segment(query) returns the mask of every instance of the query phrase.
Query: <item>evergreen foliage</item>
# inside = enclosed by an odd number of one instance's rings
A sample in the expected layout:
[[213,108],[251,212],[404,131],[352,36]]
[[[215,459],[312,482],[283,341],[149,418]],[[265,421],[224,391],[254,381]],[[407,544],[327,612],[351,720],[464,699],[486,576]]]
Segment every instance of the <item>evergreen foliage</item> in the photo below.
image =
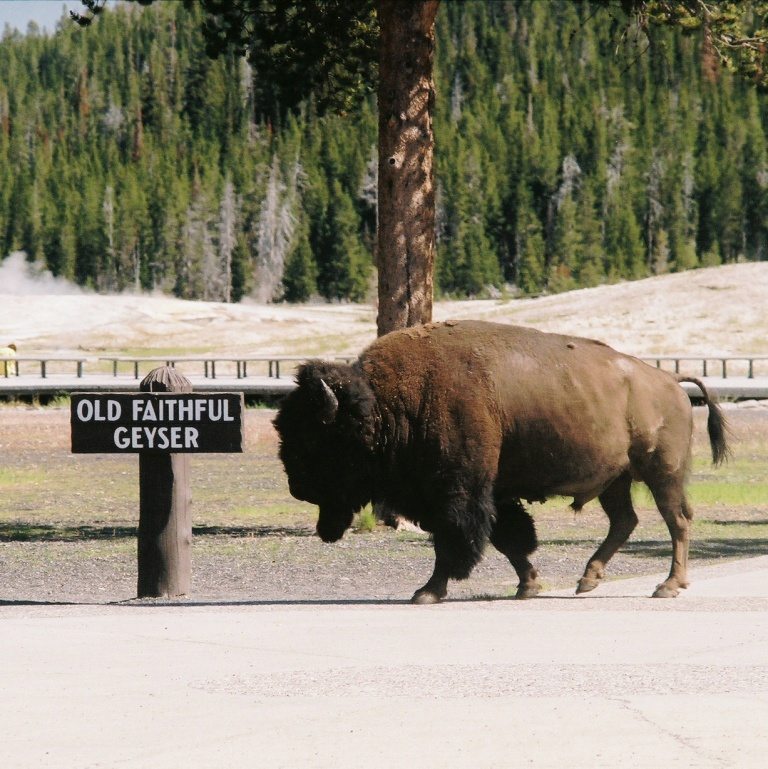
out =
[[[360,301],[369,296],[374,258],[376,113],[370,95],[343,116],[318,111],[324,93],[288,113],[274,110],[275,95],[259,75],[258,64],[226,53],[210,60],[202,32],[203,12],[198,4],[156,3],[146,8],[135,4],[107,7],[88,31],[64,20],[54,36],[6,31],[0,39],[0,255],[20,250],[55,273],[100,291],[159,289],[186,298],[236,302],[247,295],[266,301]],[[625,26],[598,2],[444,2],[437,23],[436,72],[437,288],[443,294],[481,297],[510,284],[528,295],[743,259],[768,259],[768,96],[722,70],[698,37],[662,27],[654,32],[651,48],[640,28],[620,45]]]

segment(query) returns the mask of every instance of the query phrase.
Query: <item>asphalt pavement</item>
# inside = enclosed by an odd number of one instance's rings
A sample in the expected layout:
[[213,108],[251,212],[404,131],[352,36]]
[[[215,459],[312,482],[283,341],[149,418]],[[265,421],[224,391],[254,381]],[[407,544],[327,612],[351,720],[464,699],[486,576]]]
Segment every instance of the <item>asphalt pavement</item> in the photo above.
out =
[[768,556],[691,569],[692,586],[675,599],[648,598],[663,574],[608,582],[589,595],[575,596],[569,591],[550,592],[532,600],[448,601],[434,607],[375,601],[254,603],[134,602],[107,605],[10,603],[0,606],[0,657],[4,666],[0,687],[0,766],[13,768],[89,769],[93,767],[159,769],[315,768],[550,767],[559,769],[648,767],[712,769],[764,767],[768,753]]

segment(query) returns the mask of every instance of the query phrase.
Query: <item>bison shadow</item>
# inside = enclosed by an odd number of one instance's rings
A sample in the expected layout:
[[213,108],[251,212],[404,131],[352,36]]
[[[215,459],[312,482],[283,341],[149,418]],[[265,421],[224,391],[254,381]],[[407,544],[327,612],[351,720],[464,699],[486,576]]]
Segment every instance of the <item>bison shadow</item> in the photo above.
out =
[[[0,542],[66,542],[132,539],[138,536],[138,526],[90,525],[62,525],[3,522],[0,526]],[[690,546],[691,557],[711,558],[741,556],[745,557],[768,555],[768,537],[744,538],[709,538],[703,539],[693,539]],[[202,525],[193,527],[193,537],[220,536],[238,538],[297,537],[306,538],[315,536],[314,530],[307,526],[250,526]],[[625,555],[642,557],[665,558],[669,557],[669,543],[665,540],[630,540],[620,549]],[[545,552],[549,547],[576,546],[591,546],[595,541],[589,538],[541,539],[538,552]],[[765,525],[768,521],[712,521],[711,523],[727,526],[737,523],[741,526],[750,525],[754,526]],[[424,537],[424,545],[429,546],[429,539]]]
[[[68,542],[98,540],[113,540],[134,538],[138,537],[138,526],[92,525],[84,524],[75,526],[8,522],[2,522],[0,526],[0,542]],[[310,527],[252,526],[192,526],[193,536],[226,536],[236,538],[241,538],[278,536],[309,537],[314,536],[314,530]]]
[[[692,540],[690,546],[690,554],[692,558],[701,558],[714,559],[720,557],[750,557],[764,555],[768,555],[768,538],[763,537],[759,538],[713,538],[698,540]],[[624,554],[637,556],[666,558],[669,554],[669,544],[663,541],[640,540],[640,541],[629,542],[621,549]]]

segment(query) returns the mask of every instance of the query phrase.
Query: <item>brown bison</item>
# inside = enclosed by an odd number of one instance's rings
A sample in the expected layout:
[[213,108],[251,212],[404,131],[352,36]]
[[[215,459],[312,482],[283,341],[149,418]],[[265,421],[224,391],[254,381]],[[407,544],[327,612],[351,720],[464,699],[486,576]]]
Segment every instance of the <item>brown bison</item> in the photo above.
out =
[[597,496],[609,519],[608,535],[588,562],[577,588],[579,594],[597,587],[607,563],[638,523],[629,493],[633,480],[647,484],[670,532],[673,550],[670,576],[655,589],[655,597],[673,597],[686,586],[691,510],[683,490],[691,455],[692,409],[679,381],[696,382],[709,409],[708,429],[714,463],[722,462],[727,453],[723,415],[699,381],[669,374],[593,340],[480,321],[433,323],[390,333],[371,344],[352,365],[312,360],[299,368],[296,388],[284,400],[274,421],[280,437],[280,454],[293,496],[319,506],[317,533],[326,543],[340,539],[358,511],[370,501],[399,513],[433,534],[435,565],[431,578],[411,597],[414,603],[434,603],[446,596],[448,579],[467,579],[489,541],[509,559],[519,578],[517,598],[533,597],[541,588],[528,557],[538,546],[533,522],[519,500],[540,501],[554,495],[572,497],[575,511]]

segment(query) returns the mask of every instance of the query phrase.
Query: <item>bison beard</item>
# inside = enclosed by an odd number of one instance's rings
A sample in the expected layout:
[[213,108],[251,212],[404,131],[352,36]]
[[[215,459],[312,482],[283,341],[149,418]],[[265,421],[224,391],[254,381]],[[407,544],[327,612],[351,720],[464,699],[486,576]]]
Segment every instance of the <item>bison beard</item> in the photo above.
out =
[[[354,514],[370,501],[396,511],[433,534],[435,565],[432,576],[412,597],[414,603],[434,603],[446,596],[448,579],[466,579],[482,556],[488,541],[508,558],[519,578],[517,598],[533,597],[541,587],[528,557],[537,547],[534,522],[519,500],[542,500],[553,495],[571,496],[575,510],[597,497],[609,520],[608,536],[589,560],[576,592],[596,588],[611,557],[628,538],[637,522],[629,491],[633,480],[648,485],[671,534],[673,553],[669,577],[658,586],[653,596],[670,597],[686,586],[690,512],[684,489],[691,451],[692,411],[678,378],[592,340],[543,333],[530,329],[476,321],[436,323],[395,332],[376,340],[353,365],[311,361],[299,368],[296,388],[284,400],[274,422],[280,437],[280,454],[293,496],[320,506],[317,534],[326,542],[337,541],[351,524]],[[724,418],[700,381],[688,379],[699,386],[709,410],[708,430],[715,464],[727,455]]]

